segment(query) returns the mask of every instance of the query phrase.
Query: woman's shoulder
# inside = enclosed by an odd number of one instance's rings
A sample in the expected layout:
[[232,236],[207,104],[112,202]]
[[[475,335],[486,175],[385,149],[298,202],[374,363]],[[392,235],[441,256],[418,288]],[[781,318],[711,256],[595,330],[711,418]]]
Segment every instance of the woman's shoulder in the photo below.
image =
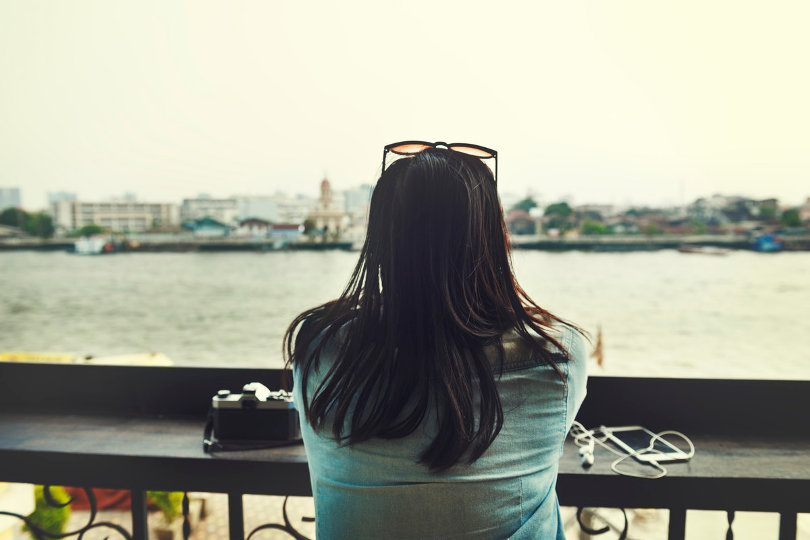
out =
[[504,354],[504,371],[523,369],[538,365],[547,365],[550,358],[554,363],[573,362],[580,364],[585,362],[585,338],[575,327],[562,323],[557,323],[547,328],[547,333],[551,340],[530,329],[528,331],[530,340],[513,328],[503,334],[500,341]]

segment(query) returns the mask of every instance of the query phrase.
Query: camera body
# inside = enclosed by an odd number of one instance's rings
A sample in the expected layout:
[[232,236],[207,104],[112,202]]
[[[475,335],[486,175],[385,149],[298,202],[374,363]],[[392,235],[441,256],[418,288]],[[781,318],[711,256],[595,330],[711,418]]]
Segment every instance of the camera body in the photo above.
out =
[[260,383],[252,382],[244,385],[241,393],[232,393],[228,390],[219,390],[212,399],[213,431],[215,437],[222,442],[274,442],[293,441],[301,438],[298,414],[295,408],[291,394],[282,390],[272,392]]

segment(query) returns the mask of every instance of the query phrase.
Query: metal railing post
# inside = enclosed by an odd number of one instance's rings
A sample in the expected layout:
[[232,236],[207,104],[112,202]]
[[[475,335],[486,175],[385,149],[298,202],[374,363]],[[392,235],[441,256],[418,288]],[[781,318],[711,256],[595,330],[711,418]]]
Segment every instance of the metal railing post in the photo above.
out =
[[670,508],[669,513],[668,540],[684,540],[685,536],[686,512],[686,508]]
[[229,536],[230,540],[244,540],[244,527],[243,506],[242,493],[228,493],[228,505],[229,527]]
[[780,517],[779,540],[795,540],[797,535],[797,512],[781,512]]
[[146,496],[146,492],[142,490],[131,490],[131,503],[132,529],[133,539],[138,540],[148,540],[147,513]]

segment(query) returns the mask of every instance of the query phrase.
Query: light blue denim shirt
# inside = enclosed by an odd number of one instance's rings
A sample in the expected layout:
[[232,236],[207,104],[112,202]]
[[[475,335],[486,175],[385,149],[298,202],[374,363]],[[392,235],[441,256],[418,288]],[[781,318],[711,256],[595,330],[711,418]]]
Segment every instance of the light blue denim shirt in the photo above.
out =
[[[351,447],[336,445],[329,431],[315,432],[304,418],[299,371],[295,370],[294,398],[301,420],[302,434],[308,458],[316,516],[316,532],[318,540],[357,539],[437,539],[460,538],[491,539],[564,539],[555,487],[563,441],[586,394],[586,351],[583,337],[568,328],[561,328],[557,337],[570,353],[571,361],[557,362],[566,380],[561,379],[552,367],[539,361],[514,332],[503,336],[505,355],[504,372],[497,382],[504,413],[503,428],[487,451],[471,465],[464,460],[437,475],[416,460],[433,436],[436,427],[428,420],[407,437],[393,440],[372,439]],[[328,347],[318,369],[313,371],[308,382],[308,395],[310,399],[330,364]],[[494,348],[488,354],[492,360],[497,357]]]

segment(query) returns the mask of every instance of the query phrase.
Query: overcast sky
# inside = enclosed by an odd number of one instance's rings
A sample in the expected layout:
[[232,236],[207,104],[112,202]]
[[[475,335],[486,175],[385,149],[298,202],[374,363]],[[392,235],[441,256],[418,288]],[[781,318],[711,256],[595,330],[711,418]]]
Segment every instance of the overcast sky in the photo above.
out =
[[175,1],[4,0],[0,7],[0,187],[20,186],[25,208],[44,208],[46,191],[75,191],[82,200],[99,200],[134,191],[141,200],[173,202],[203,192],[216,196],[272,193],[277,190],[314,194],[325,172],[338,190],[376,181],[384,144],[405,139],[477,143],[499,150],[500,191],[524,194],[529,190],[546,202],[569,196],[576,202],[675,204],[718,192],[800,204],[810,193],[810,75],[808,68],[810,2],[617,1],[603,2],[427,2]]

